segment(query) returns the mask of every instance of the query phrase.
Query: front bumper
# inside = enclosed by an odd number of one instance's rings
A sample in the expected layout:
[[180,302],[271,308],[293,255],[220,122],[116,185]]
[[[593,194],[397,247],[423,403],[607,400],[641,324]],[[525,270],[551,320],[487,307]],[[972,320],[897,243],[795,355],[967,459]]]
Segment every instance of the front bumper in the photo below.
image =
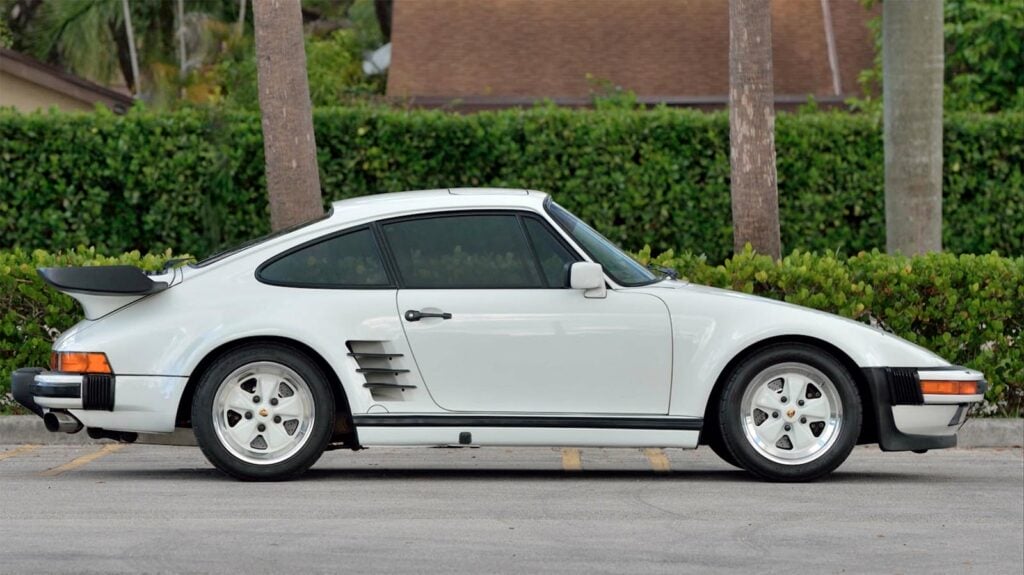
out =
[[[980,372],[959,366],[922,368],[864,368],[863,372],[870,392],[872,409],[870,414],[865,413],[865,421],[873,420],[876,435],[869,437],[869,442],[877,441],[882,451],[919,451],[955,447],[957,443],[956,433],[966,420],[971,405],[982,401],[987,384]],[[972,395],[925,395],[921,393],[920,384],[921,379],[947,379],[979,382],[979,393]]]
[[16,401],[42,418],[49,411],[66,411],[82,422],[86,427],[145,433],[165,433],[173,431],[179,401],[187,381],[187,377],[56,373],[40,368],[22,368],[15,371],[11,376],[12,394]]

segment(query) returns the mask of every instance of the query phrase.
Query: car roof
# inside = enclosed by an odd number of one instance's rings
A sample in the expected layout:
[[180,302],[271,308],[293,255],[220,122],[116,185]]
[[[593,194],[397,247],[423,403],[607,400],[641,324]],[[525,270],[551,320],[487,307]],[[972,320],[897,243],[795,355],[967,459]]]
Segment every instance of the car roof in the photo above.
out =
[[197,271],[242,253],[257,254],[267,250],[279,249],[280,246],[308,240],[310,237],[340,229],[353,224],[434,211],[452,211],[466,209],[521,209],[538,212],[543,211],[543,204],[548,194],[533,190],[493,188],[445,188],[441,189],[386,193],[357,197],[333,202],[330,214],[323,218],[302,224],[294,229],[284,230],[263,238],[258,238],[211,256],[192,268]]
[[533,190],[497,188],[445,188],[439,189],[376,194],[332,202],[333,213],[330,219],[334,225],[340,222],[383,218],[433,210],[504,208],[525,208],[535,210],[541,209],[547,194]]

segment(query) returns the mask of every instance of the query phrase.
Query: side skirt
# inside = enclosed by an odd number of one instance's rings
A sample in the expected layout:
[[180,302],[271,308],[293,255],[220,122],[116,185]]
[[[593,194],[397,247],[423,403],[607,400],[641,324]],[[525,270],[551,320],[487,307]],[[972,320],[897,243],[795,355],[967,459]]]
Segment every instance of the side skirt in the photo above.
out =
[[667,447],[696,448],[703,422],[700,418],[543,416],[415,415],[374,414],[353,416],[360,442],[364,446],[382,445],[431,446],[456,445],[614,447]]

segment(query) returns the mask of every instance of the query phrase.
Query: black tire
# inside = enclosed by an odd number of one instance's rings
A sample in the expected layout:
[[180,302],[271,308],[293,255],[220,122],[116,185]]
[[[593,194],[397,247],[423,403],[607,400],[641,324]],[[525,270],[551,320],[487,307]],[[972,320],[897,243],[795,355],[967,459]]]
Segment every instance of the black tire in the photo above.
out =
[[[278,481],[292,479],[302,474],[320,458],[330,441],[335,419],[334,393],[328,379],[316,363],[299,350],[287,345],[275,343],[254,343],[235,348],[213,362],[200,378],[193,398],[192,409],[192,423],[197,443],[206,457],[216,468],[237,479],[248,481]],[[312,402],[312,421],[304,435],[304,443],[283,460],[266,463],[256,463],[244,460],[234,453],[218,435],[214,412],[215,399],[222,384],[231,385],[224,380],[249,364],[275,364],[289,369],[300,377],[306,385]],[[273,425],[272,421],[266,421],[264,425]]]
[[[793,343],[772,345],[761,350],[742,361],[730,374],[723,390],[716,415],[719,435],[726,453],[733,456],[738,465],[759,478],[770,481],[787,482],[811,481],[829,474],[845,461],[856,444],[862,424],[862,403],[854,380],[848,369],[828,351],[806,344]],[[805,433],[810,429],[796,430],[801,421],[784,419],[800,415],[800,411],[792,411],[786,405],[770,416],[763,410],[749,421],[784,418],[777,423],[785,426],[783,436],[776,445],[755,447],[755,440],[748,437],[746,429],[754,436],[761,432],[755,427],[745,427],[745,414],[741,404],[748,387],[767,385],[773,370],[804,369],[808,367],[827,378],[818,385],[824,390],[831,383],[830,393],[833,400],[838,402],[842,412],[835,417],[838,429],[833,430],[824,424],[821,429],[829,429],[830,437],[824,446],[810,447],[811,451],[803,458],[795,457],[791,462],[780,459],[787,445],[793,451],[795,443],[790,440],[789,429]],[[822,392],[811,384],[803,392],[823,397]],[[780,376],[772,382],[786,379]],[[810,405],[814,399],[805,400]]]
[[741,469],[744,468],[728,450],[728,448],[718,434],[718,430],[716,428],[709,438],[707,444],[716,455],[725,462],[734,467]]

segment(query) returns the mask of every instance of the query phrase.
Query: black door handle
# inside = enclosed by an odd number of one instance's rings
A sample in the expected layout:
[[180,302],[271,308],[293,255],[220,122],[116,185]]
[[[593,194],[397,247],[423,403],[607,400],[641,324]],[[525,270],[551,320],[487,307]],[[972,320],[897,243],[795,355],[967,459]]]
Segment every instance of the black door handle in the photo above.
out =
[[410,322],[418,321],[424,318],[439,318],[445,320],[451,319],[453,314],[445,312],[438,313],[428,312],[423,312],[416,310],[407,310],[404,315],[405,319]]

